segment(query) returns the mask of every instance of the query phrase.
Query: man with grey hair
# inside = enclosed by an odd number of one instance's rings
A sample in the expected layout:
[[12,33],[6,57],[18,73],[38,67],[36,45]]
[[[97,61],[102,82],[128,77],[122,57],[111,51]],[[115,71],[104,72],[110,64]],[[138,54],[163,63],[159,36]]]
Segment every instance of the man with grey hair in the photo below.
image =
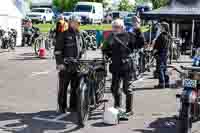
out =
[[130,87],[130,82],[132,78],[133,63],[130,57],[135,47],[135,38],[134,34],[130,33],[124,31],[124,23],[121,19],[117,19],[112,22],[112,31],[113,31],[108,40],[105,41],[102,48],[104,54],[109,58],[111,58],[112,62],[112,63],[109,68],[111,73],[112,73],[112,82],[111,89],[114,99],[114,107],[117,108],[121,108],[122,106],[122,102],[121,104],[122,98],[122,94],[120,89],[120,85],[122,81],[123,83],[123,92],[125,93],[126,97],[126,112],[127,116],[133,115],[133,99],[132,90]]
[[77,94],[76,94],[79,83],[78,78],[78,73],[76,69],[74,67],[64,63],[65,58],[66,60],[70,58],[75,59],[80,59],[83,51],[82,46],[82,40],[81,35],[79,30],[80,24],[80,19],[75,16],[72,16],[69,22],[69,29],[65,31],[60,33],[57,38],[55,47],[56,67],[59,72],[59,84],[58,99],[59,111],[64,114],[67,108],[67,89],[69,85],[69,83],[71,84],[70,101],[70,107],[68,111],[76,111],[77,107],[76,103],[77,98]]

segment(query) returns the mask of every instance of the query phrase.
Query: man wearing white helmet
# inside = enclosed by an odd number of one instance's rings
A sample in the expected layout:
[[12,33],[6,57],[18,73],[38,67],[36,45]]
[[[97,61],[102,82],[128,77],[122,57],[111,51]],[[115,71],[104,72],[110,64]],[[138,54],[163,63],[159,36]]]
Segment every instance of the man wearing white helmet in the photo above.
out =
[[63,32],[58,35],[55,47],[55,53],[57,68],[60,72],[59,73],[59,86],[58,99],[59,111],[64,114],[67,108],[67,100],[66,102],[67,96],[67,90],[69,83],[71,83],[70,102],[70,109],[67,111],[76,111],[76,103],[77,97],[76,93],[78,86],[78,75],[77,70],[73,67],[64,63],[65,58],[66,60],[70,58],[74,59],[78,59],[81,58],[82,50],[82,39],[79,31],[80,21],[79,19],[73,16],[70,20],[69,23],[69,29]]
[[130,87],[130,83],[132,74],[133,67],[132,69],[132,62],[130,58],[131,53],[132,54],[135,44],[135,39],[136,41],[134,34],[123,31],[125,30],[124,23],[121,19],[117,19],[112,22],[112,31],[113,31],[108,40],[103,43],[102,49],[103,53],[109,58],[111,58],[112,62],[109,69],[112,74],[112,82],[111,89],[114,99],[114,107],[116,108],[120,108],[122,107],[121,103],[122,99],[122,94],[120,90],[120,86],[121,80],[123,83],[123,92],[125,93],[126,97],[126,111],[127,115],[125,116],[133,115],[133,100],[132,91]]

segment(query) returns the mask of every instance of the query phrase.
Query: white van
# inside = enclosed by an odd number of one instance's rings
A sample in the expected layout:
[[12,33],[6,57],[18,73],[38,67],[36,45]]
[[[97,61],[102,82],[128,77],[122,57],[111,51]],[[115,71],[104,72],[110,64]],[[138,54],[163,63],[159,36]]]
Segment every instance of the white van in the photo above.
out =
[[75,7],[74,10],[74,15],[78,15],[77,16],[81,17],[81,22],[84,23],[88,23],[92,24],[97,23],[95,24],[100,23],[98,24],[102,23],[103,19],[103,7],[102,3],[90,2],[78,2]]

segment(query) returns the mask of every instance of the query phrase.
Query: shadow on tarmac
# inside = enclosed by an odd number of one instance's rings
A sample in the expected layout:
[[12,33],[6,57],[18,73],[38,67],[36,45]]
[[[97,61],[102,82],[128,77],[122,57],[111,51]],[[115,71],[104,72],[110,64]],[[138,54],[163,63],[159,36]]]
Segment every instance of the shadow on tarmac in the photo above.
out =
[[38,117],[42,118],[49,119],[52,117],[54,117],[60,115],[60,114],[55,111],[41,111],[43,112],[33,113],[29,113],[19,114],[10,112],[0,113],[0,130],[3,131],[7,131],[13,133],[45,133],[45,132],[50,130],[57,131],[62,130],[58,133],[70,133],[78,130],[82,128],[78,126],[75,124],[77,123],[76,118],[73,113],[70,114],[63,120],[67,122],[65,123],[59,123],[53,122],[43,121],[32,119],[32,118],[37,116]]
[[150,129],[133,129],[133,132],[142,133],[177,133],[177,122],[175,118],[173,117],[167,117],[165,118],[159,118],[151,123],[150,123],[148,127]]

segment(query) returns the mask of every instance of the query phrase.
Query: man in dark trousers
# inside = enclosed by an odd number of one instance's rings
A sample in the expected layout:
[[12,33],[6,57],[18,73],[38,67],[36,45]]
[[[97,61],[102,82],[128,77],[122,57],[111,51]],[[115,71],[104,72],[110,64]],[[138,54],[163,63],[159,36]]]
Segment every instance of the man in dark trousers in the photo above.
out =
[[67,89],[70,82],[71,82],[70,103],[70,109],[67,111],[76,111],[76,100],[77,98],[76,91],[78,87],[79,82],[77,76],[78,78],[78,75],[76,69],[75,69],[69,65],[64,64],[64,59],[73,58],[73,59],[77,59],[81,58],[82,48],[82,39],[79,31],[80,21],[78,17],[72,16],[69,23],[69,29],[63,32],[59,33],[59,36],[58,34],[55,48],[55,53],[57,68],[60,72],[59,73],[59,85],[58,100],[59,110],[61,113],[65,113],[67,106]]
[[[138,50],[145,47],[146,46],[147,46],[146,40],[143,33],[141,29],[141,19],[137,16],[133,16],[132,20],[133,26],[129,31],[130,32],[131,32],[135,33],[136,37],[136,42],[137,48]],[[145,65],[144,53],[140,52],[139,65],[140,69],[140,73],[144,73],[145,72],[144,63]]]
[[122,106],[122,102],[121,104],[122,98],[122,94],[120,88],[121,80],[123,83],[123,92],[125,93],[126,97],[126,112],[127,116],[133,115],[133,92],[131,88],[130,89],[133,68],[133,64],[132,59],[130,56],[132,54],[135,44],[135,34],[133,33],[128,33],[124,32],[124,24],[122,20],[118,19],[116,19],[116,20],[112,22],[113,33],[111,35],[108,39],[109,40],[105,41],[102,47],[103,53],[108,56],[112,60],[112,64],[110,66],[110,71],[112,74],[112,82],[111,89],[114,99],[114,107],[117,108],[121,108]]
[[170,46],[172,45],[172,38],[170,33],[169,24],[165,22],[162,22],[161,25],[161,32],[156,41],[155,44],[154,48],[158,56],[157,57],[157,64],[159,68],[159,85],[155,87],[161,88],[164,88],[169,86],[169,76],[167,74],[167,63]]

